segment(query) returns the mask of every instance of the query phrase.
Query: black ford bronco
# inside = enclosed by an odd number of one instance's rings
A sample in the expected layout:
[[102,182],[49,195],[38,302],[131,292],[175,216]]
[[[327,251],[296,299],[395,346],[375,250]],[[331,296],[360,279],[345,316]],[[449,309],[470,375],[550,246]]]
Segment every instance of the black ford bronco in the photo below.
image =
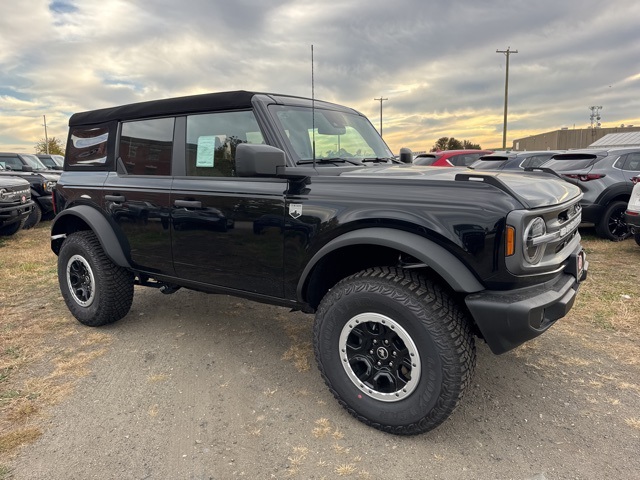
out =
[[[31,197],[30,185],[28,181],[17,177],[5,176],[0,176],[0,236],[9,236],[14,234],[22,228],[34,207],[34,203]],[[4,171],[2,166],[0,166],[0,171]]]
[[581,220],[580,189],[545,172],[476,172],[462,168],[420,167],[397,161],[369,121],[357,111],[330,103],[296,97],[239,91],[154,101],[74,114],[71,118],[64,168],[54,198],[58,214],[52,225],[52,249],[58,256],[58,273],[61,292],[70,311],[83,325],[100,326],[123,318],[131,308],[134,285],[156,287],[168,295],[180,288],[233,295],[315,314],[314,347],[320,371],[331,392],[352,415],[370,426],[396,434],[417,434],[437,427],[453,412],[470,381],[476,360],[475,337],[481,338],[499,355],[540,334],[569,311],[588,269],[577,228]]

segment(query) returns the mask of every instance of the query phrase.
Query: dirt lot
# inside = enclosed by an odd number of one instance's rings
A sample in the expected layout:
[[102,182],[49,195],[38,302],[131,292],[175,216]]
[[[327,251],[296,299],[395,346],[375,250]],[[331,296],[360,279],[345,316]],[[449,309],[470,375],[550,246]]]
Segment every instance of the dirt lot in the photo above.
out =
[[351,418],[336,402],[325,387],[316,368],[311,347],[311,316],[224,296],[207,295],[183,290],[169,296],[138,287],[130,315],[112,326],[94,329],[79,325],[66,310],[57,290],[54,255],[49,251],[47,225],[0,242],[0,270],[4,284],[0,299],[0,479],[226,479],[240,477],[255,479],[338,479],[635,479],[640,478],[640,304],[638,263],[640,248],[631,240],[616,244],[585,236],[591,272],[573,311],[546,334],[513,352],[494,357],[485,345],[478,343],[478,365],[471,388],[452,417],[435,431],[416,437],[396,437],[371,429]]

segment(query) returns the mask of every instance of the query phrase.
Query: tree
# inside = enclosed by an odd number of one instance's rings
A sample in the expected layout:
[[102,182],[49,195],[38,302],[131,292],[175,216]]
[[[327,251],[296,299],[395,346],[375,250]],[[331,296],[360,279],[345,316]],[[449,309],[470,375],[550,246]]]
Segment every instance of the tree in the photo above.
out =
[[481,150],[481,146],[478,144],[472,143],[472,142],[468,140],[464,140],[462,143],[462,148],[464,149]]
[[481,149],[480,145],[471,142],[467,140],[462,141],[458,140],[453,137],[442,137],[437,140],[432,149],[431,152],[446,150],[473,149]]
[[48,153],[47,150],[47,143],[44,138],[38,141],[35,146],[35,154],[47,154],[64,155],[65,151],[61,140],[55,137],[49,137],[48,140]]

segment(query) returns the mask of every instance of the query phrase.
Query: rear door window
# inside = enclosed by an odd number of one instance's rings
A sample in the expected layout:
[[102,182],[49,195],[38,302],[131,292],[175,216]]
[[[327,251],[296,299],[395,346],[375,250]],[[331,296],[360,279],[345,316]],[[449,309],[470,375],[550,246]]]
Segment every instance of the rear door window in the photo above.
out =
[[175,118],[165,118],[126,122],[122,124],[119,146],[119,155],[125,167],[127,174],[134,175],[162,175],[167,176],[171,174],[171,166],[174,126]]

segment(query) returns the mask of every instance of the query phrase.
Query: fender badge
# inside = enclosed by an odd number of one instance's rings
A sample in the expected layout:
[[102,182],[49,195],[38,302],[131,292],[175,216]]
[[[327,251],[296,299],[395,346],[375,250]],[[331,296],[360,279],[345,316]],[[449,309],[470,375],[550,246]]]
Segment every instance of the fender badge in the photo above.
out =
[[289,207],[289,215],[294,218],[299,218],[302,214],[302,204],[290,204]]

